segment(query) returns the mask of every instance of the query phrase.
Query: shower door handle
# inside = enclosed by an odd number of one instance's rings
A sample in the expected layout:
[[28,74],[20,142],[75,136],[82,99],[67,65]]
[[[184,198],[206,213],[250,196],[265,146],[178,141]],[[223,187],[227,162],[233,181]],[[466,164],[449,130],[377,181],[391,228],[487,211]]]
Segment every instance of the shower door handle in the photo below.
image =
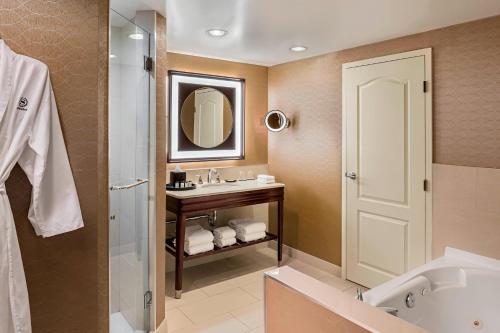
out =
[[148,181],[147,179],[137,179],[137,181],[133,183],[126,185],[115,185],[110,187],[111,192],[112,191],[127,190],[138,186],[149,182]]

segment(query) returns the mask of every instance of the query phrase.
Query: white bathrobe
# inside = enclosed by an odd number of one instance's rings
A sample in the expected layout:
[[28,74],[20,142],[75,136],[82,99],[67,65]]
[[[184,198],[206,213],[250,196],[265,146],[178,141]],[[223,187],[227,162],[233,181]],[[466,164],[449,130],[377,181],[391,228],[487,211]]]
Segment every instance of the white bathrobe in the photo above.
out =
[[0,333],[30,333],[31,327],[28,294],[20,251],[11,210],[5,188],[5,182],[16,163],[20,164],[33,187],[28,217],[37,235],[48,237],[83,227],[83,220],[63,138],[47,66],[36,60],[14,53],[0,38]]

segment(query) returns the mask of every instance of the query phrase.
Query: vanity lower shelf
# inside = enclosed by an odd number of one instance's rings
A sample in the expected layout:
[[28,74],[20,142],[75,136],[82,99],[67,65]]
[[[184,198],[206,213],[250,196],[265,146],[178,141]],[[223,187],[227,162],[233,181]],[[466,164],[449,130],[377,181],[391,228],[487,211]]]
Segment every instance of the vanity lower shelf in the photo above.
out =
[[[242,242],[238,240],[236,244],[229,246],[221,248],[215,247],[213,250],[193,255],[189,255],[184,252],[184,260],[189,260],[203,257],[217,254],[250,246],[278,239],[278,236],[270,233],[266,233],[266,237],[258,240],[247,242]],[[176,248],[174,244],[174,238],[168,238],[165,243],[165,248],[167,252],[176,257]]]
[[190,214],[198,214],[209,211],[241,207],[267,203],[276,203],[277,215],[277,235],[273,234],[267,233],[265,238],[258,240],[244,243],[240,242],[234,245],[194,255],[188,255],[182,251],[177,252],[172,239],[167,239],[165,246],[167,252],[175,257],[175,298],[181,298],[182,292],[182,281],[184,261],[216,254],[233,250],[277,239],[277,252],[278,266],[282,261],[283,238],[284,184],[277,183],[271,184],[261,184],[255,181],[242,183],[236,186],[222,185],[218,187],[203,187],[190,191],[178,192],[166,191],[166,209],[176,215],[175,230],[177,241],[184,243],[185,239],[186,220]]

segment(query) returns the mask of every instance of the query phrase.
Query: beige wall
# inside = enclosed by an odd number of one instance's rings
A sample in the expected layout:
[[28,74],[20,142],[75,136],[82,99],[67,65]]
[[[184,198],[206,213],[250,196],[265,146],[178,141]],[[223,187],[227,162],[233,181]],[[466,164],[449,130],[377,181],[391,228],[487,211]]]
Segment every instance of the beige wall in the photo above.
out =
[[156,322],[158,327],[165,317],[165,304],[164,300],[165,294],[165,249],[164,245],[165,237],[165,231],[166,201],[164,189],[166,174],[166,153],[165,149],[166,143],[166,122],[165,115],[167,111],[166,100],[166,83],[165,78],[167,74],[166,29],[166,18],[157,13],[156,18],[156,45],[157,49],[156,60],[156,127],[156,181],[157,206],[156,215],[157,222],[156,229],[157,234],[156,237]]
[[230,161],[210,162],[182,164],[184,168],[196,168],[216,166],[216,167],[229,166],[241,166],[263,164],[267,164],[268,158],[268,136],[267,131],[262,121],[267,111],[268,103],[268,71],[267,67],[213,59],[185,55],[173,53],[168,53],[167,57],[168,61],[168,69],[189,72],[241,78],[245,79],[245,160]]
[[275,66],[269,69],[269,109],[280,108],[292,118],[293,127],[282,133],[269,135],[269,163],[270,173],[274,174],[287,185],[285,211],[285,242],[298,249],[339,265],[341,258],[341,64],[347,62],[429,47],[433,48],[434,117],[434,163],[500,168],[500,135],[499,131],[500,115],[498,108],[500,101],[500,16],[491,18],[329,54],[317,57]]
[[41,60],[49,67],[64,136],[84,218],[85,228],[73,232],[44,239],[36,236],[27,218],[31,189],[28,180],[18,167],[14,170],[7,183],[7,190],[16,224],[29,292],[33,332],[38,333],[77,332],[102,332],[108,325],[107,302],[108,298],[107,219],[107,151],[106,147],[107,81],[107,57],[108,2],[93,0],[69,1],[52,1],[46,0],[26,2],[15,0],[1,1],[0,20],[0,35],[15,52]]

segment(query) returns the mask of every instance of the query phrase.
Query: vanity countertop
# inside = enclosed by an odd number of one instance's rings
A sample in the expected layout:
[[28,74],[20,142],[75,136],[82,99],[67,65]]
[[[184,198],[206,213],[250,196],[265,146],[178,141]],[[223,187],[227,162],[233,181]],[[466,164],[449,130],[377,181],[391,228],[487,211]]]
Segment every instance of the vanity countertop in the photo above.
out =
[[193,190],[183,191],[172,191],[166,190],[167,195],[177,199],[186,199],[190,198],[214,195],[232,193],[236,193],[257,190],[276,188],[285,187],[285,184],[281,183],[263,184],[259,183],[255,180],[251,180],[247,181],[238,181],[234,183],[230,183],[226,182],[218,184],[209,184],[197,185],[197,188]]

